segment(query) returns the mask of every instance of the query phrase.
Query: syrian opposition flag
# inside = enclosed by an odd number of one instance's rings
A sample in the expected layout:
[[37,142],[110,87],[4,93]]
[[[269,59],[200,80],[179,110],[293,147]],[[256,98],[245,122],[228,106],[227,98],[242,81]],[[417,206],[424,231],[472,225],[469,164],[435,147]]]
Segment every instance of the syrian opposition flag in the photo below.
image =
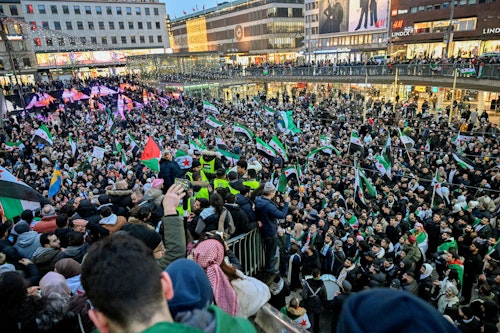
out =
[[142,164],[144,164],[144,165],[152,170],[159,172],[160,168],[159,167],[159,162],[161,157],[161,153],[160,149],[152,137],[148,137],[148,140],[145,147],[141,157],[140,159]]
[[72,156],[74,157],[76,155],[77,149],[76,143],[73,141],[72,136],[69,136],[68,138],[69,142],[72,152]]
[[0,211],[3,211],[5,218],[11,220],[15,217],[20,216],[23,211],[28,209],[31,210],[39,209],[44,204],[49,203],[48,200],[35,190],[23,182],[19,180],[11,173],[6,169],[0,165]]
[[362,184],[362,182],[357,165],[356,164],[355,171],[355,183],[354,185],[355,197],[357,196],[361,202],[365,205],[366,205],[365,196]]
[[177,125],[175,126],[175,130],[176,140],[179,141],[183,141],[185,140],[185,136],[184,135],[181,131]]
[[377,196],[377,192],[375,187],[372,183],[370,179],[366,176],[363,170],[358,167],[358,172],[361,179],[365,186],[367,191],[370,196],[375,197]]
[[132,151],[133,155],[135,155],[139,149],[139,148],[133,136],[128,132],[127,131],[127,135],[129,142],[129,146],[128,150],[131,151]]
[[351,130],[350,145],[350,150],[354,151],[359,150],[363,153],[364,151],[364,149],[362,141],[360,140],[357,132],[353,130],[352,132]]
[[461,158],[454,152],[452,152],[453,157],[459,165],[461,167],[465,169],[473,170],[474,168],[474,167],[470,161],[466,161],[466,160]]
[[235,122],[233,126],[233,131],[234,129],[235,134],[242,134],[246,136],[251,140],[255,136],[253,132],[243,125],[236,122]]
[[121,152],[122,148],[123,148],[121,143],[116,139],[115,140],[113,144],[112,151],[114,155],[118,155]]
[[175,161],[179,166],[183,170],[191,168],[192,166],[193,159],[192,158],[187,152],[181,150],[177,150],[175,154]]
[[261,104],[260,103],[259,99],[257,99],[259,98],[254,96],[253,98],[253,102],[257,105]]
[[297,170],[295,166],[288,166],[290,167],[285,167],[283,170],[283,172],[286,176],[287,178],[293,175],[296,175],[297,177]]
[[431,185],[433,188],[434,193],[439,195],[442,199],[443,197],[443,196],[441,184],[439,177],[439,173],[437,169],[434,176]]
[[16,142],[12,142],[8,141],[5,142],[5,149],[8,151],[12,151],[16,149],[16,148],[20,148],[20,149],[24,148],[24,144],[20,141],[18,139]]
[[217,107],[211,103],[207,101],[203,101],[203,109],[213,113],[218,114],[220,113]]
[[195,141],[196,140],[189,139],[189,141],[190,149],[194,151],[201,151],[205,149],[202,145]]
[[274,116],[276,114],[276,110],[269,106],[266,106],[264,107],[265,115],[270,116]]
[[309,159],[313,159],[315,155],[319,152],[324,152],[328,154],[330,154],[333,152],[331,151],[333,147],[331,146],[323,146],[318,148],[317,148],[313,150],[308,154],[306,158]]
[[218,148],[216,148],[216,152],[217,152],[221,153],[223,157],[230,161],[232,165],[235,165],[238,161],[240,159],[240,155],[236,154],[226,150]]
[[125,150],[122,149],[121,152],[121,170],[124,172],[128,171],[127,170],[127,163],[128,163],[126,154]]
[[112,116],[111,113],[107,115],[109,116],[108,117],[106,127],[108,132],[113,132],[116,126]]
[[461,135],[459,131],[458,135],[456,135],[452,136],[452,141],[454,145],[459,146],[463,142],[469,142],[475,137],[471,136]]
[[226,150],[226,151],[229,150],[228,146],[227,146],[222,138],[222,137],[216,135],[215,137],[215,141],[216,145],[219,149]]
[[293,134],[301,133],[301,130],[297,128],[293,121],[293,111],[289,110],[290,111],[280,111],[279,113],[281,117],[281,120],[279,121],[284,129],[288,132],[290,132]]
[[218,128],[223,126],[223,123],[221,122],[216,118],[210,115],[206,118],[205,122],[207,126],[213,129]]
[[284,146],[277,136],[275,135],[274,135],[269,142],[269,146],[270,146],[278,153],[282,156],[286,163],[287,160],[288,162],[288,158],[286,150]]
[[390,132],[388,131],[387,135],[387,139],[383,149],[382,154],[389,163],[392,164],[392,157],[391,146],[392,148]]
[[261,152],[267,157],[276,157],[276,151],[270,146],[261,139],[260,138],[256,138],[256,149]]
[[398,129],[400,138],[401,141],[407,150],[409,150],[413,148],[415,144],[414,140],[410,137],[402,133],[400,129]]
[[325,136],[320,134],[320,142],[322,146],[327,146],[331,145],[330,138],[329,138]]
[[277,191],[281,193],[285,193],[287,189],[288,185],[288,182],[286,174],[283,172],[282,172],[278,181]]
[[35,132],[34,135],[34,139],[35,139],[46,145],[48,145],[52,146],[53,144],[53,140],[52,135],[48,129],[45,125],[41,125]]
[[385,156],[381,155],[377,155],[373,158],[375,158],[375,165],[377,169],[381,174],[383,177],[383,175],[387,175],[390,179],[392,178],[391,167],[392,169],[391,163],[387,160]]

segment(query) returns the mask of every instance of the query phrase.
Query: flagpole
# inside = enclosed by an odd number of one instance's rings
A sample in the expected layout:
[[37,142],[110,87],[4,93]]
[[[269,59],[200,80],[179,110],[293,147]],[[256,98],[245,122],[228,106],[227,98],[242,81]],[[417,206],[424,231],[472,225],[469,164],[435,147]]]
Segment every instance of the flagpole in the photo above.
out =
[[452,98],[451,103],[449,116],[448,123],[451,123],[452,119],[453,105],[454,107],[455,97],[456,84],[457,76],[457,69],[453,68],[454,73],[453,74],[453,83],[452,94]]
[[[433,185],[433,192],[431,200],[431,210],[434,206],[434,201],[435,197],[436,187],[437,186]],[[437,170],[436,171],[437,173]]]

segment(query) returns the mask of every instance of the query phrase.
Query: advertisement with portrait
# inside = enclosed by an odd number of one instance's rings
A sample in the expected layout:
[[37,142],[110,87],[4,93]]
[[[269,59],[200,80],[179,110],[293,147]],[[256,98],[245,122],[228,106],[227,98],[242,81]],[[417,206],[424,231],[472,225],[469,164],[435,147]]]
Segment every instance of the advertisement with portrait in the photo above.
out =
[[386,29],[388,21],[388,0],[350,0],[349,11],[349,32],[354,32],[358,31],[361,32],[366,31]]
[[349,24],[349,0],[319,0],[319,34],[327,34],[343,32],[347,32]]

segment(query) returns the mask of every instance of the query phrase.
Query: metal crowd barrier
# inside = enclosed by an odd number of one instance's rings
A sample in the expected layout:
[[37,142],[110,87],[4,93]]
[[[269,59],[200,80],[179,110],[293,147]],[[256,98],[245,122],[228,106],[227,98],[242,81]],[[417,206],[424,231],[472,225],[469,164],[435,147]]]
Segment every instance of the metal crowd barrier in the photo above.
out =
[[282,313],[270,305],[266,304],[256,313],[255,323],[260,329],[262,332],[271,333],[281,332],[294,333],[304,333],[309,332],[302,328],[287,317]]
[[257,228],[247,233],[237,236],[228,240],[227,242],[228,246],[240,261],[244,275],[254,276],[260,269],[264,267],[264,246],[260,232],[258,228]]

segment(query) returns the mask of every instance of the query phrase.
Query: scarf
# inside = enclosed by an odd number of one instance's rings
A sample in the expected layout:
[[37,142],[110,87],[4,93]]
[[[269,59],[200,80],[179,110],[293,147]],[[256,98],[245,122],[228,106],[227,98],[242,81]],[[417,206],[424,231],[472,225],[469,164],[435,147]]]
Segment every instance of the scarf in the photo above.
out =
[[236,293],[227,277],[222,270],[220,266],[224,258],[224,250],[223,246],[218,240],[211,239],[200,242],[193,251],[193,259],[204,269],[212,287],[216,304],[226,312],[233,316],[238,312],[238,301]]

